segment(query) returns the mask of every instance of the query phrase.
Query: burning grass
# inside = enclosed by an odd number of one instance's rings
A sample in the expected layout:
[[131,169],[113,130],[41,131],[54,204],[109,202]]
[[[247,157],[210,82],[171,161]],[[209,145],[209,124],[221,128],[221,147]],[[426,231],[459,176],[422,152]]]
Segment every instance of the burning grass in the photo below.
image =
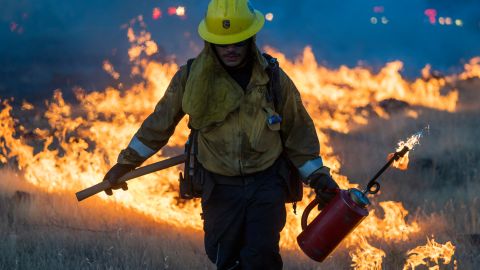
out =
[[187,269],[210,268],[211,264],[203,254],[202,232],[189,230],[185,231],[165,224],[153,222],[149,217],[113,203],[106,203],[96,197],[79,205],[71,193],[46,193],[31,185],[11,170],[3,169],[0,173],[0,251],[0,264],[3,269]]
[[[12,170],[3,169],[0,174],[0,264],[9,269],[39,269],[58,268],[79,269],[116,268],[123,269],[213,269],[212,263],[208,262],[204,254],[202,242],[202,232],[182,229],[160,222],[155,222],[149,217],[110,202],[105,202],[98,198],[93,198],[78,205],[72,193],[47,193],[28,183]],[[479,243],[474,234],[480,230],[480,222],[478,214],[480,203],[473,193],[465,190],[480,190],[478,183],[467,183],[447,195],[443,190],[433,187],[416,193],[426,195],[429,201],[405,188],[412,186],[416,179],[411,176],[395,183],[396,173],[390,173],[384,183],[384,192],[379,196],[405,200],[410,209],[417,209],[411,218],[419,222],[424,229],[423,233],[413,235],[407,244],[386,239],[369,241],[375,246],[369,249],[381,249],[384,254],[380,266],[384,269],[401,269],[407,260],[407,252],[427,243],[425,235],[435,235],[435,240],[441,244],[451,240],[456,246],[456,254],[453,258],[461,269],[474,269],[478,262]],[[359,255],[366,256],[365,252],[352,253],[358,248],[366,251],[367,247],[347,248],[344,244],[334,254],[321,265],[322,269],[348,269],[351,265],[361,269],[374,269],[356,259]],[[310,260],[299,251],[284,250],[285,269],[318,269],[319,265]],[[363,170],[368,171],[376,166],[363,166],[345,165],[345,170]],[[412,176],[422,177],[423,172],[413,168]],[[354,142],[345,139],[333,142],[347,145]],[[15,195],[18,190],[25,192],[29,197]],[[430,266],[437,265],[426,258],[425,263]],[[363,142],[360,146],[367,147],[373,145]],[[381,150],[371,150],[380,156]],[[453,263],[445,269],[453,269]],[[396,190],[395,196],[388,194]],[[352,263],[349,253],[354,258]]]
[[[370,238],[367,242],[374,246],[347,247],[345,243],[325,262],[321,265],[322,269],[346,269],[352,267],[359,269],[370,266],[358,260],[368,255],[365,251],[379,249],[384,253],[379,264],[384,269],[401,269],[408,260],[407,252],[426,245],[428,237],[434,236],[435,241],[443,244],[451,241],[455,246],[455,254],[447,269],[454,269],[454,260],[460,269],[474,269],[479,262],[480,202],[476,191],[480,190],[478,170],[480,166],[480,148],[473,140],[479,135],[478,110],[469,110],[451,113],[421,108],[418,118],[414,121],[405,115],[393,113],[389,120],[378,117],[371,118],[368,125],[356,128],[347,134],[332,131],[328,133],[331,143],[343,165],[340,172],[353,178],[355,182],[364,184],[385,160],[385,152],[395,146],[398,138],[403,137],[429,123],[432,130],[412,154],[411,167],[405,171],[390,170],[381,180],[382,191],[374,201],[374,208],[380,220],[384,220],[384,211],[378,203],[384,198],[402,201],[411,213],[406,220],[407,224],[418,223],[422,229],[420,233],[407,234],[408,241],[401,242],[385,237]],[[163,268],[180,269],[213,268],[204,255],[201,231],[176,227],[162,221],[156,222],[149,216],[98,198],[93,198],[79,204],[74,200],[73,192],[50,192],[29,183],[13,169],[3,169],[0,173],[0,226],[1,230],[0,263],[10,268],[123,268]],[[306,258],[299,250],[282,249],[286,269],[316,269],[319,265]],[[31,194],[31,199],[14,201],[17,189]],[[438,264],[428,258],[423,260],[430,268]],[[194,210],[190,216],[196,216],[200,211]],[[180,214],[187,214],[189,210],[183,209]],[[438,260],[440,266],[446,261]],[[465,92],[476,90],[465,88]],[[376,261],[370,258],[369,263]]]
[[[478,210],[480,206],[478,191],[480,187],[478,169],[480,165],[480,147],[474,139],[480,135],[478,110],[462,110],[454,114],[422,108],[418,117],[415,121],[395,113],[389,120],[379,118],[371,119],[368,125],[346,134],[330,132],[331,141],[343,164],[341,173],[365,183],[385,160],[385,153],[381,150],[395,145],[398,134],[407,135],[409,130],[415,130],[430,123],[430,132],[410,155],[410,166],[407,171],[390,170],[379,180],[382,185],[382,190],[375,200],[389,199],[403,202],[405,208],[413,210],[408,220],[415,220],[422,228],[421,232],[414,235],[408,242],[408,250],[427,245],[427,237],[443,244],[450,242],[456,247],[454,258],[459,269],[475,269],[479,262],[480,243],[479,239],[480,217]],[[375,244],[387,253],[384,267],[394,265],[394,269],[401,268],[398,258],[405,258],[405,250],[399,255],[399,248],[391,242]],[[471,81],[468,85],[466,82],[460,90],[460,94],[472,95],[478,92],[477,81]],[[430,267],[436,266],[434,261],[427,259],[424,263]],[[455,262],[452,261],[447,269],[453,269]],[[373,133],[375,129],[383,132]],[[425,269],[419,266],[414,269]],[[463,107],[463,102],[458,105]]]
[[[147,59],[157,48],[146,31],[136,32],[129,28],[128,35],[131,42],[132,76],[140,76],[141,82],[124,91],[110,87],[101,92],[86,93],[76,90],[77,104],[73,105],[63,99],[61,92],[57,91],[45,110],[25,103],[21,112],[4,101],[0,113],[0,161],[19,169],[27,184],[35,186],[35,203],[29,202],[19,209],[8,207],[1,211],[18,216],[24,223],[5,223],[4,243],[16,243],[1,247],[11,251],[1,259],[15,268],[20,260],[35,268],[62,265],[75,267],[110,268],[124,264],[131,268],[167,268],[162,263],[168,255],[174,269],[211,268],[201,248],[201,223],[199,201],[182,202],[178,199],[177,184],[179,168],[173,168],[132,181],[128,192],[117,192],[112,199],[103,194],[80,204],[73,201],[73,193],[99,181],[143,120],[151,111],[164,92],[170,79],[179,67],[173,63],[158,63]],[[464,168],[478,168],[478,145],[465,146],[465,139],[478,139],[478,109],[458,113],[458,102],[464,92],[479,98],[477,93],[466,87],[459,89],[466,79],[473,82],[476,75],[476,62],[470,63],[465,72],[440,78],[431,76],[426,69],[422,77],[410,83],[400,75],[401,62],[388,63],[377,75],[363,67],[329,70],[317,64],[311,50],[307,47],[300,58],[292,62],[275,50],[267,48],[280,62],[302,93],[304,104],[314,120],[322,145],[322,155],[342,188],[353,187],[365,182],[394,148],[398,140],[430,124],[432,133],[418,152],[410,156],[411,168],[399,176],[399,172],[390,173],[382,183],[385,187],[375,201],[372,213],[333,256],[321,265],[323,269],[356,268],[402,268],[407,261],[407,252],[426,245],[426,236],[434,235],[437,242],[443,244],[453,241],[456,251],[450,266],[458,259],[458,265],[467,268],[477,263],[478,258],[456,253],[468,250],[467,244],[457,239],[457,234],[471,235],[479,232],[478,217],[473,209],[463,215],[470,221],[467,234],[465,225],[450,222],[451,215],[461,219],[462,213],[453,210],[460,205],[471,205],[476,197],[463,197],[462,192],[467,184],[478,190],[478,174],[476,170],[468,170],[471,177],[463,177]],[[299,218],[289,212],[287,225],[282,235],[282,251],[286,257],[286,269],[315,268],[319,266],[299,253],[294,239],[300,231]],[[188,131],[183,120],[166,148],[149,161],[155,161],[182,149]],[[305,188],[305,200],[298,205],[301,212],[312,196],[311,191]],[[115,69],[107,64],[105,69],[116,76]],[[105,262],[99,259],[106,256],[114,261]],[[470,190],[464,190],[470,196],[478,196]],[[453,207],[450,211],[445,201],[450,201]],[[440,260],[433,267],[448,262]],[[4,199],[16,194],[13,190]],[[354,181],[349,181],[345,175],[353,177]],[[58,259],[68,253],[68,259]],[[465,118],[469,125],[461,125]],[[34,250],[34,257],[26,258]],[[457,131],[460,137],[452,137]],[[384,198],[395,200],[382,202]]]

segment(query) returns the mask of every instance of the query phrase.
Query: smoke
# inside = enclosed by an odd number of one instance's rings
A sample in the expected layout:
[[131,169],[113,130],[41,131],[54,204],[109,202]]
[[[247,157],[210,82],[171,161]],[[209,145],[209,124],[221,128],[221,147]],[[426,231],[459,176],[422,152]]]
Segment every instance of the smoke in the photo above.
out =
[[[208,1],[191,0],[162,2],[154,1],[72,1],[50,0],[41,1],[25,0],[0,0],[0,58],[2,62],[0,69],[0,98],[14,96],[32,101],[50,96],[54,89],[61,88],[68,98],[71,87],[78,86],[91,90],[98,90],[114,83],[110,77],[102,71],[102,61],[108,58],[120,73],[128,71],[126,30],[120,27],[142,13],[150,32],[161,48],[160,59],[172,59],[181,64],[197,54],[202,45],[196,31],[198,23],[205,13]],[[311,45],[319,62],[333,68],[343,65],[354,66],[361,62],[376,69],[393,60],[405,61],[405,74],[415,78],[423,66],[429,62],[433,68],[445,72],[453,72],[461,68],[462,63],[472,57],[480,54],[480,15],[480,5],[473,0],[451,1],[414,0],[400,1],[389,0],[361,1],[354,0],[340,1],[318,1],[314,0],[296,1],[279,0],[274,3],[270,1],[251,0],[254,7],[265,13],[271,12],[274,16],[272,21],[267,21],[263,30],[258,36],[259,45],[271,45],[291,57],[298,55],[306,45]],[[437,8],[438,15],[462,20],[463,27],[430,25],[423,11],[427,8]],[[186,6],[186,18],[167,15],[167,8],[179,6]],[[152,11],[156,6],[163,12],[159,20],[152,19]],[[375,17],[380,22],[384,16],[388,24],[372,24],[371,17]],[[383,6],[384,12],[376,13],[372,9],[376,6]]]

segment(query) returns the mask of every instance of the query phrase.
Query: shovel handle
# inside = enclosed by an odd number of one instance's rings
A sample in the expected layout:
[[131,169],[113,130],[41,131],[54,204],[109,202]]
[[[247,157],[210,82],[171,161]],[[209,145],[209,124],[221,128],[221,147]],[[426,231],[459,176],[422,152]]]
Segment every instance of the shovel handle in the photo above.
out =
[[[158,162],[139,168],[128,173],[118,179],[118,185],[128,180],[148,174],[157,171],[178,165],[184,162],[186,157],[183,153],[182,155],[177,156]],[[81,201],[94,195],[107,189],[112,188],[110,181],[105,180],[95,185],[80,191],[76,193],[77,200]]]
[[111,188],[111,185],[109,181],[105,180],[95,185],[80,191],[76,193],[77,200],[80,202],[81,201],[92,196],[109,188]]

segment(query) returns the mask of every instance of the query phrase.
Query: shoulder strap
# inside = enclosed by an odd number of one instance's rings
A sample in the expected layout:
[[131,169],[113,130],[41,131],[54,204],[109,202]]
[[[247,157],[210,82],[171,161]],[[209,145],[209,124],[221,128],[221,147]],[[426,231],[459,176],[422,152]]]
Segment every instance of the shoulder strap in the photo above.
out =
[[261,54],[264,56],[267,61],[269,65],[267,69],[267,73],[269,77],[269,82],[267,94],[266,98],[269,103],[273,100],[274,105],[277,112],[279,112],[278,108],[282,99],[281,94],[280,84],[280,80],[279,65],[277,59],[266,53]]
[[[280,80],[280,71],[279,64],[277,59],[265,53],[263,55],[268,62],[269,66],[267,69],[267,71],[269,78],[269,82],[266,99],[269,102],[273,101],[275,107],[275,111],[281,115],[280,104],[282,100]],[[303,192],[303,185],[298,174],[298,172],[295,166],[289,158],[285,151],[283,150],[282,155],[286,161],[288,165],[289,169],[289,180],[287,181],[289,193],[287,202],[292,202],[293,211],[296,216],[297,202],[302,200]],[[282,143],[283,149],[285,148],[285,141],[283,137],[281,132],[279,132]]]
[[195,59],[196,58],[190,58],[189,60],[188,58],[187,65],[187,80],[189,75],[191,67],[191,66],[193,63]]
[[[188,122],[188,126],[190,130],[190,135],[189,133],[188,139],[185,146],[185,151],[186,157],[184,171],[184,182],[188,182],[186,196],[181,193],[181,197],[189,199],[195,197],[192,182],[195,176],[195,172],[198,167],[198,162],[196,158],[198,153],[198,130],[193,128]],[[191,67],[195,59],[196,58],[192,58],[187,60],[187,81],[189,76]]]
[[191,67],[195,59],[196,58],[191,58],[187,60],[186,66],[187,70],[186,73],[186,77],[185,82],[182,82],[183,88],[187,87],[186,86],[186,83],[188,80],[191,69]]
[[[193,129],[190,125],[189,123],[188,126],[191,130],[190,136],[189,137],[189,141],[190,139],[192,140],[192,144],[196,144],[196,142],[197,130]],[[191,67],[195,59],[196,58],[191,58],[187,60],[187,81],[189,76],[191,68]]]

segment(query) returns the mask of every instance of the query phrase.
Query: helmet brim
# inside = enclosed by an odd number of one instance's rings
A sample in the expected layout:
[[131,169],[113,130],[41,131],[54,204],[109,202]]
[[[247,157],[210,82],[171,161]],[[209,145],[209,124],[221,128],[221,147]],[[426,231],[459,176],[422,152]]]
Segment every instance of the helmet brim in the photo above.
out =
[[210,43],[223,45],[226,44],[231,44],[243,41],[253,36],[259,32],[265,23],[265,19],[263,14],[259,10],[254,10],[256,19],[249,28],[239,33],[231,35],[219,35],[211,33],[208,29],[206,25],[205,18],[201,21],[198,27],[198,32],[201,38]]

